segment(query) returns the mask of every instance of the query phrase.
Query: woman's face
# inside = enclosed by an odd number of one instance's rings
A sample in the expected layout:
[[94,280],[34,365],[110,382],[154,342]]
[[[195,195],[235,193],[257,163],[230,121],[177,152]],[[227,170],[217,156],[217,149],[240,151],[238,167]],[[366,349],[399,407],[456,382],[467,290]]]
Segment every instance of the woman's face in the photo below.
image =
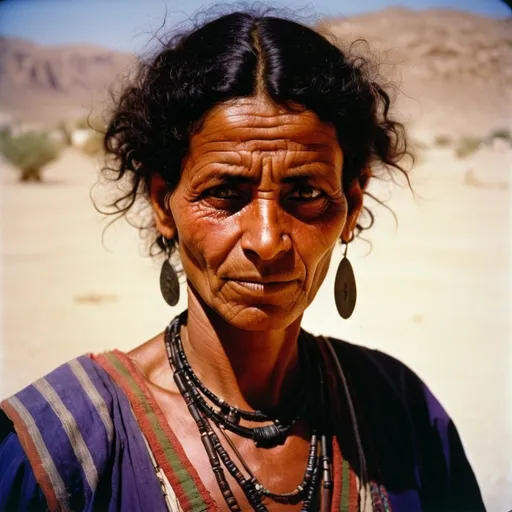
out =
[[206,115],[200,131],[191,137],[189,155],[183,160],[182,177],[164,209],[156,197],[162,197],[163,180],[157,178],[151,190],[159,229],[166,238],[178,236],[181,261],[189,282],[205,303],[230,324],[245,330],[267,330],[284,328],[296,320],[312,301],[326,275],[334,246],[343,232],[347,236],[354,227],[361,204],[360,189],[350,192],[351,212],[342,187],[343,156],[333,126],[323,123],[311,110],[298,113],[290,112],[262,97],[251,97],[217,106]]

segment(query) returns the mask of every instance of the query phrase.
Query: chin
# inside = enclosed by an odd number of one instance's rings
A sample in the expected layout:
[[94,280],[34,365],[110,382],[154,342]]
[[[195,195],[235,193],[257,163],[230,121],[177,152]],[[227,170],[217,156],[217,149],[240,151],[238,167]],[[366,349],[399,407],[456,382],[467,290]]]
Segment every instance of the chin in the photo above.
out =
[[292,314],[295,312],[285,311],[281,307],[273,305],[254,305],[244,307],[233,315],[233,310],[227,315],[218,312],[223,319],[234,327],[242,330],[251,331],[266,331],[283,329],[289,326],[297,319],[300,314]]

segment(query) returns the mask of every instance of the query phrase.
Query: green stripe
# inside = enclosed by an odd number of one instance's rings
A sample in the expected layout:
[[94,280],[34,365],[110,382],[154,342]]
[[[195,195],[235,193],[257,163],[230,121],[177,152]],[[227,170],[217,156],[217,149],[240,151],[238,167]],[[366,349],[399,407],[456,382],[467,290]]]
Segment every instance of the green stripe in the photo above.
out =
[[143,407],[145,413],[149,420],[152,429],[163,451],[168,462],[183,488],[188,499],[192,506],[192,510],[206,510],[206,504],[200,494],[190,474],[181,462],[179,457],[161,426],[153,409],[144,394],[142,390],[133,378],[129,371],[117,357],[115,354],[107,353],[105,355],[109,361],[128,383],[131,389],[136,395]]
[[349,463],[345,460],[343,460],[342,465],[342,488],[340,506],[340,512],[349,512],[349,505],[350,483],[350,470]]

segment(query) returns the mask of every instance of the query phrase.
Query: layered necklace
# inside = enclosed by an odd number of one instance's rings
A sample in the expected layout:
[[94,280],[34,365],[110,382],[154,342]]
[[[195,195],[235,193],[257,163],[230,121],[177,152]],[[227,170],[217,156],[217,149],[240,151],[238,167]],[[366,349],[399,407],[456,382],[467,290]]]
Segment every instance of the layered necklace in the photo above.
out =
[[[220,490],[230,511],[237,512],[241,509],[226,478],[224,467],[238,484],[252,507],[256,512],[264,512],[268,510],[263,502],[265,498],[284,504],[295,504],[302,501],[301,512],[307,512],[321,498],[322,512],[330,511],[333,485],[331,455],[330,451],[331,437],[327,430],[325,394],[322,368],[312,364],[312,347],[310,335],[301,330],[298,341],[300,369],[306,385],[278,418],[262,411],[246,411],[229,404],[217,396],[203,384],[190,365],[183,348],[180,334],[181,326],[186,323],[187,315],[186,311],[174,319],[165,331],[165,343],[168,357],[176,384],[196,425]],[[295,423],[307,414],[311,420],[312,428],[308,457],[302,481],[296,488],[286,493],[273,492],[260,483],[227,432],[252,440],[257,447],[269,448],[284,444]],[[227,451],[212,426],[213,421],[222,437],[230,447],[242,467],[238,466]],[[267,425],[254,427],[241,425],[242,420],[258,423],[270,423]]]

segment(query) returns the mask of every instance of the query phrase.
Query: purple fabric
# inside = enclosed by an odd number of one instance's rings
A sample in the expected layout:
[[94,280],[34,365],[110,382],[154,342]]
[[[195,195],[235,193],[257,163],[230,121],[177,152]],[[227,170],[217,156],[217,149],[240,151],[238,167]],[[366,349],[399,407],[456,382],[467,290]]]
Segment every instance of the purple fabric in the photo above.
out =
[[[401,362],[378,351],[333,339],[332,342],[347,379],[351,395],[355,402],[356,414],[360,422],[361,435],[366,457],[369,477],[386,488],[394,512],[481,512],[485,510],[478,484],[465,454],[458,432],[447,413],[422,380]],[[338,430],[341,449],[353,467],[358,468],[357,454],[354,450],[353,431],[348,428]],[[338,394],[335,398],[343,404],[345,396]],[[340,422],[350,415],[345,408]]]
[[16,434],[11,431],[0,443],[0,510],[12,512],[28,512],[46,510],[46,500],[36,481],[31,467]]
[[420,512],[423,510],[421,504],[419,496],[417,490],[408,490],[400,493],[394,492],[389,492],[388,490],[388,495],[392,510],[399,512]]
[[[80,385],[70,366],[66,364],[60,367],[58,372],[53,372],[44,377],[56,392],[77,423],[79,431],[86,440],[91,440],[95,446],[109,446],[108,437],[104,424],[87,394],[82,392],[78,398],[76,389],[80,389]],[[93,376],[93,383],[106,404],[112,401],[103,382],[96,378],[92,365],[96,364],[87,358],[80,360],[81,364],[87,368],[89,377]],[[103,466],[108,455],[104,450],[89,449],[96,468]],[[90,489],[86,486],[86,502],[89,498]],[[48,423],[53,426],[59,419],[52,419]],[[66,446],[67,454],[70,451]],[[67,436],[63,430],[62,435]],[[42,424],[47,423],[43,419]]]
[[424,390],[427,408],[428,408],[429,416],[432,426],[437,430],[446,463],[448,475],[451,473],[450,452],[448,434],[448,429],[451,421],[444,409],[428,388],[424,385]]
[[[33,386],[29,386],[17,394],[17,398],[20,400],[36,421],[42,437],[51,455],[59,475],[66,475],[66,485],[70,498],[70,505],[72,510],[81,510],[86,502],[91,499],[92,494],[86,480],[80,464],[76,464],[73,471],[69,471],[70,461],[75,459],[72,446],[60,420],[38,390]],[[71,393],[74,387],[72,381],[66,383],[62,382],[60,387],[68,388]],[[83,406],[83,401],[80,397],[76,397],[76,407]],[[55,372],[58,376],[61,372],[60,368]],[[73,454],[72,460],[68,455]],[[58,388],[57,393],[61,395]]]
[[[36,421],[45,443],[69,492],[71,509],[84,511],[101,510],[115,511],[124,510],[165,512],[166,508],[161,489],[140,430],[125,394],[110,378],[104,370],[84,355],[79,361],[105,402],[114,427],[113,442],[108,442],[106,429],[96,409],[67,364],[54,371],[46,378],[60,398],[73,414],[81,434],[90,452],[99,477],[99,482],[95,490],[89,487],[80,462],[77,458],[59,420],[48,403],[32,385],[16,394]],[[33,472],[25,470],[28,466],[27,459],[12,431],[1,438],[0,469],[2,476],[0,483],[0,503],[12,500],[12,495],[18,495],[23,503],[32,500],[41,493],[34,485]],[[18,462],[13,465],[6,457],[13,458]],[[20,477],[20,468],[24,468],[22,477]],[[43,508],[36,510],[46,510],[46,503]]]

